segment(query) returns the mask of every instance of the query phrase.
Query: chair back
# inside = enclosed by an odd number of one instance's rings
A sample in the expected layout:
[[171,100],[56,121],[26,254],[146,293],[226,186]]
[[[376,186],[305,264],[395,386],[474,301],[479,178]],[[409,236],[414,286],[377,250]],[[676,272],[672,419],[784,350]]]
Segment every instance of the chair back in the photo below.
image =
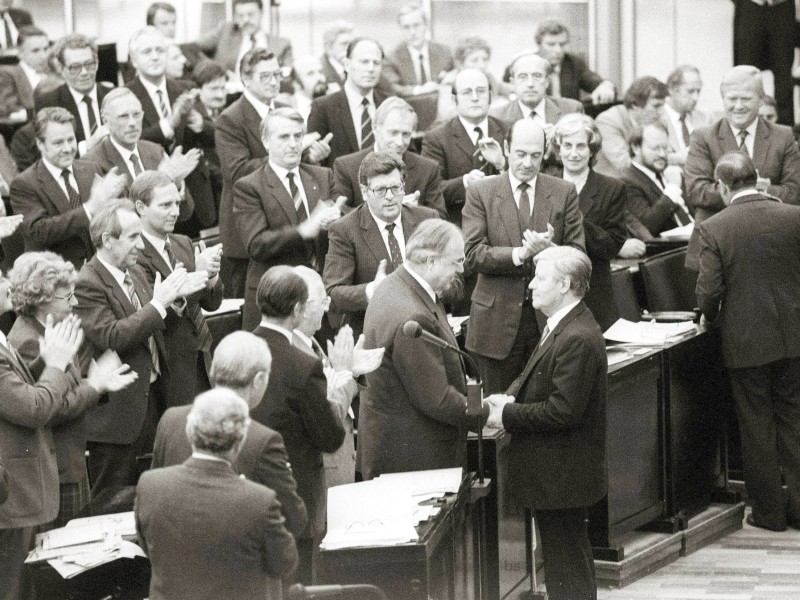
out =
[[640,265],[647,307],[648,311],[693,311],[697,305],[695,289],[697,273],[685,268],[686,248],[679,248],[646,259]]

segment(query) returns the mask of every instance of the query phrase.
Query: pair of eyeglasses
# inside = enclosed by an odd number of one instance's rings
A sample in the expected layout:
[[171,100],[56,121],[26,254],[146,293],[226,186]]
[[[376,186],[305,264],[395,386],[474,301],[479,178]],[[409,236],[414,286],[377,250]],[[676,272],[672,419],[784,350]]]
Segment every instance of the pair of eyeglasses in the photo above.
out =
[[66,66],[66,69],[70,75],[76,76],[80,74],[84,69],[89,73],[96,72],[98,68],[98,61],[94,60],[92,60],[82,63],[77,63]]
[[71,301],[74,297],[74,290],[71,290],[69,294],[66,296],[59,296],[53,295],[54,299],[64,300],[68,300]]
[[484,97],[488,95],[489,89],[485,87],[481,87],[479,88],[467,89],[463,89],[457,92],[457,96],[464,98],[470,98],[474,95],[478,97]]
[[281,81],[282,77],[282,74],[280,70],[277,71],[261,73],[258,77],[260,82],[264,83],[272,81]]
[[404,193],[404,185],[397,185],[395,186],[382,187],[374,188],[369,188],[371,192],[376,196],[374,197],[382,198],[387,196],[387,192],[391,192],[393,197],[401,195]]

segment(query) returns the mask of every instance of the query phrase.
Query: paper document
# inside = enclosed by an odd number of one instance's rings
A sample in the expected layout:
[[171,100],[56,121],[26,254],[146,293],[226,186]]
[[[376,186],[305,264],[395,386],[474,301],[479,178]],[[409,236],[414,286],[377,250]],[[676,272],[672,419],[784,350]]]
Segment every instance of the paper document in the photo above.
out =
[[244,303],[244,298],[227,298],[222,300],[222,302],[219,308],[213,311],[207,311],[203,308],[203,315],[207,316],[235,312],[241,309],[241,308]]
[[435,493],[458,493],[463,477],[463,468],[454,468],[386,474],[379,476],[378,480],[398,482],[401,487],[410,491],[411,496],[420,496]]
[[636,323],[623,319],[618,319],[604,334],[604,338],[611,341],[645,345],[661,346],[697,329],[696,324],[692,321],[672,323],[640,322]]
[[69,528],[95,524],[100,524],[107,530],[116,532],[123,537],[136,535],[134,511],[74,519],[69,521],[65,527]]
[[685,225],[674,228],[660,233],[658,237],[667,238],[673,238],[690,237],[693,231],[694,225],[694,221]]

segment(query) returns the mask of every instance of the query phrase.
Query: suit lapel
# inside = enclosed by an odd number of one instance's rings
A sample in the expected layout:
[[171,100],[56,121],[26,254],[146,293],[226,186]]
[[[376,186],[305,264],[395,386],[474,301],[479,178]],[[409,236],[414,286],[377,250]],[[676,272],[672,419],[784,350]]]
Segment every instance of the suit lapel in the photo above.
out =
[[52,175],[44,164],[43,159],[40,159],[37,169],[37,178],[46,197],[56,205],[60,214],[64,214],[72,208],[68,199],[58,183],[54,179]]
[[731,127],[726,118],[720,120],[717,136],[723,153],[738,151],[739,147]]
[[141,102],[144,115],[143,121],[145,125],[158,123],[160,119],[160,115],[147,90],[137,75],[131,83],[129,87],[135,91]]
[[455,146],[461,150],[465,156],[465,157],[471,164],[473,161],[473,156],[475,149],[471,139],[465,130],[463,125],[458,117],[456,117],[451,121],[450,132],[454,140]]
[[145,236],[142,236],[142,240],[145,248],[142,251],[143,255],[148,258],[164,279],[171,274],[171,270],[162,256]]
[[320,188],[316,180],[310,172],[301,164],[299,168],[300,180],[301,180],[308,204],[309,213],[313,211],[319,201],[322,200]]
[[556,123],[561,115],[561,110],[557,104],[550,98],[545,95],[545,119],[546,123]]
[[514,199],[514,195],[508,174],[501,176],[495,189],[495,200],[500,217],[512,246],[520,246],[522,243],[522,232],[520,228],[519,212]]
[[91,167],[86,168],[83,163],[77,162],[73,164],[73,170],[76,181],[77,181],[79,194],[82,200],[90,197],[92,186],[94,180],[95,170]]
[[294,225],[298,225],[297,216],[294,207],[293,200],[277,175],[268,163],[263,167],[262,174],[265,185],[269,187],[270,193],[266,195],[262,196],[262,203],[267,214],[269,214],[270,207],[266,204],[274,199],[284,212],[290,224]]
[[[387,260],[387,265],[391,265],[391,261],[383,240],[382,235],[366,204],[362,204],[359,208],[361,212],[359,220],[362,231],[363,238],[375,257],[378,261]],[[407,240],[407,227],[403,226],[404,236]]]
[[[122,307],[126,317],[134,314],[136,310],[127,294],[104,265],[95,256],[89,263],[102,281],[105,287],[111,291],[113,296]],[[140,297],[140,301],[143,305],[145,301]]]
[[260,138],[260,131],[261,119],[258,112],[246,97],[242,96],[240,100],[241,111],[245,126],[246,131],[257,140],[257,148],[261,148],[259,154],[252,156],[255,157],[266,156],[266,150]]
[[102,148],[109,161],[120,170],[120,172],[127,175],[129,179],[132,179],[131,171],[128,167],[127,161],[125,160],[117,149],[110,140],[110,137],[102,141]]
[[547,223],[549,223],[553,205],[549,185],[547,188],[543,185],[541,177],[537,177],[535,188],[534,204],[533,211],[533,230],[539,232],[547,232]]
[[75,126],[76,138],[78,142],[85,141],[87,137],[84,131],[79,109],[66,83],[62,86],[60,93],[61,99],[61,105],[71,113],[75,119]]
[[[359,148],[357,136],[355,129],[356,125],[353,120],[345,92],[342,90],[336,100],[336,111],[338,115],[337,119],[341,124],[345,131],[347,138],[349,147],[358,150]],[[373,91],[373,97],[377,106],[377,97]]]
[[590,169],[584,186],[579,195],[579,207],[581,212],[584,216],[588,215],[594,205],[595,198],[598,192],[597,182],[597,178],[593,171]]
[[759,118],[757,118],[758,122],[756,128],[753,149],[753,162],[756,168],[761,173],[764,169],[764,164],[768,157],[770,144],[771,129]]

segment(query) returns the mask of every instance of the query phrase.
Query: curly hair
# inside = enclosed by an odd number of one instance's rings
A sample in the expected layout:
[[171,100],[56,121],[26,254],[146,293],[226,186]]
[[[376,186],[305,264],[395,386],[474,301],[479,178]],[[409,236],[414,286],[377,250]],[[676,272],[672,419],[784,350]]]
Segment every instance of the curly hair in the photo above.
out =
[[77,278],[77,274],[73,265],[54,252],[26,252],[16,259],[12,270],[8,276],[11,283],[10,295],[14,310],[19,315],[33,317],[40,306],[53,301],[56,288],[72,288]]

